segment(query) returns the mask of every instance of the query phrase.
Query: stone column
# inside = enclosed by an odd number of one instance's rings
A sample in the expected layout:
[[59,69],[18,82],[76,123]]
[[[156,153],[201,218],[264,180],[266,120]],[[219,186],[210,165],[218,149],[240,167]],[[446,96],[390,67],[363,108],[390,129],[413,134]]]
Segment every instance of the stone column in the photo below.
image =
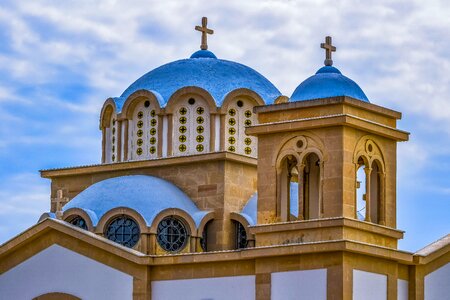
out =
[[209,152],[214,152],[215,150],[215,139],[216,137],[215,122],[217,115],[215,114],[210,114],[210,137]]
[[281,205],[283,194],[282,196],[281,182],[282,182],[281,178],[282,174],[281,175],[281,170],[277,170],[276,187],[276,215],[277,221],[280,221],[281,219]]
[[163,141],[168,137],[165,137],[163,136],[164,128],[163,116],[161,115],[157,115],[158,121],[157,141],[157,157],[160,158],[163,156]]
[[117,132],[116,147],[117,151],[116,156],[116,161],[118,162],[122,161],[122,121],[117,120]]
[[322,218],[324,213],[323,189],[324,175],[324,161],[322,160],[320,160],[319,165],[320,163],[319,170],[319,212],[319,217]]
[[304,181],[304,172],[305,164],[301,163],[297,165],[298,173],[298,220],[305,220],[304,203],[304,185],[303,187]]
[[130,120],[127,119],[123,120],[124,124],[124,133],[123,146],[124,152],[123,159],[124,161],[128,161],[129,159],[128,155],[129,145],[128,140],[129,142],[129,121]]
[[173,117],[172,113],[167,115],[168,119],[168,123],[167,121],[168,126],[167,135],[167,156],[169,157],[173,155]]
[[371,176],[372,168],[368,167],[366,167],[364,168],[366,180],[365,186],[366,184],[365,196],[366,208],[365,221],[370,222],[371,222],[371,201],[370,197],[371,185]]
[[386,225],[386,201],[385,196],[386,178],[386,174],[383,172],[378,172],[379,178],[379,201],[380,199],[379,207],[380,211],[379,212],[379,224],[382,225]]
[[221,114],[220,117],[220,130],[221,128],[220,137],[220,145],[219,150],[221,151],[225,151],[226,149],[225,144],[226,127],[225,123],[226,119],[226,115],[225,114]]
[[102,163],[105,163],[106,161],[106,128],[104,127],[102,127],[102,159]]

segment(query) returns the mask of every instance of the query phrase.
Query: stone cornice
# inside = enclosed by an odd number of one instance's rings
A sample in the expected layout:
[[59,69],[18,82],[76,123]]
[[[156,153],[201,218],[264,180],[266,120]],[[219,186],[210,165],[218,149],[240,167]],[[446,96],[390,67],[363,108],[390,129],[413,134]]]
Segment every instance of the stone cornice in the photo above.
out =
[[401,119],[402,113],[380,106],[362,101],[350,97],[342,96],[338,96],[340,97],[335,97],[318,99],[314,99],[305,101],[289,102],[262,106],[258,106],[254,108],[254,112],[259,114],[280,111],[284,111],[293,109],[304,108],[316,107],[329,105],[340,104],[346,104],[355,107],[363,108],[363,109],[395,119]]
[[250,135],[257,135],[278,133],[299,130],[307,130],[317,128],[322,128],[334,126],[346,126],[359,129],[398,141],[407,141],[409,138],[409,133],[383,124],[378,123],[349,114],[337,114],[333,115],[298,119],[259,124],[247,128],[246,133]]
[[225,152],[217,152],[198,155],[194,155],[177,157],[171,157],[148,160],[131,161],[105,164],[101,164],[54,169],[40,170],[41,177],[46,178],[52,178],[64,176],[82,175],[89,174],[107,172],[126,170],[131,170],[143,168],[149,168],[165,166],[179,165],[188,164],[211,161],[229,161],[256,166],[258,161],[254,158],[249,157],[223,151]]

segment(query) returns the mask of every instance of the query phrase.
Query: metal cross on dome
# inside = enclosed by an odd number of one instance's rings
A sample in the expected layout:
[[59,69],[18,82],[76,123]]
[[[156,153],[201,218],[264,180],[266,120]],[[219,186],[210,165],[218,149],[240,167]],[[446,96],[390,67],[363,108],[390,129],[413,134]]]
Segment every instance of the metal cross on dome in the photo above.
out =
[[336,51],[336,47],[332,45],[332,37],[330,36],[326,36],[325,41],[325,43],[321,43],[321,48],[326,50],[326,58],[324,62],[325,65],[328,66],[332,66],[333,64],[332,56],[332,52],[334,52]]
[[207,34],[212,34],[215,32],[211,29],[207,28],[207,17],[202,17],[202,26],[195,26],[195,30],[202,32],[202,36],[200,49],[202,50],[206,50],[208,49],[207,40]]

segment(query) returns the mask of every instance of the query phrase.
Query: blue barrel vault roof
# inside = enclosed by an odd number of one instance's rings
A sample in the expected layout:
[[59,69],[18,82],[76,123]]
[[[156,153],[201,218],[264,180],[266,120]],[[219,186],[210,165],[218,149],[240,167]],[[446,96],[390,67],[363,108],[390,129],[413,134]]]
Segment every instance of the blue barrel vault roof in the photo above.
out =
[[130,95],[139,90],[147,90],[153,92],[156,96],[161,107],[165,107],[171,96],[178,90],[184,87],[194,86],[199,87],[209,92],[214,99],[218,107],[222,106],[224,100],[227,95],[234,90],[241,88],[249,89],[255,92],[263,99],[266,104],[272,104],[281,94],[277,88],[267,79],[259,73],[251,68],[235,62],[219,59],[210,51],[206,50],[199,50],[193,54],[189,59],[178,60],[161,66],[147,73],[137,80],[126,89],[120,97],[113,98],[116,104],[117,111],[120,112],[125,101]]
[[151,226],[155,217],[161,212],[166,209],[175,208],[182,210],[191,216],[198,227],[203,217],[209,212],[200,210],[189,197],[176,186],[168,181],[156,177],[145,175],[131,175],[112,178],[95,183],[79,194],[63,207],[63,212],[72,208],[78,208],[84,210],[89,216],[94,226],[96,226],[99,220],[109,211],[115,208],[124,207],[133,209],[141,215],[148,226]]
[[359,86],[352,80],[344,75],[336,68],[332,66],[324,66],[317,71],[316,74],[308,78],[299,85],[295,90],[290,99],[291,102],[301,101],[324,98],[342,96],[348,96],[365,102],[369,102],[368,98]]

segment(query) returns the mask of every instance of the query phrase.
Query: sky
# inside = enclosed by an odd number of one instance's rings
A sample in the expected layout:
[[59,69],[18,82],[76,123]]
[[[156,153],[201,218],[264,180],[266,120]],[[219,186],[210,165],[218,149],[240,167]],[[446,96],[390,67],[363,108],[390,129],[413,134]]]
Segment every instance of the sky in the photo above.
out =
[[398,128],[411,132],[410,141],[398,145],[397,218],[398,228],[407,232],[399,244],[400,249],[414,252],[450,232],[450,57],[450,7],[445,1],[425,0],[376,1],[372,6],[366,1],[293,1],[270,0],[226,1],[112,1],[88,1],[2,0],[0,7],[0,156],[0,244],[6,241],[35,224],[42,213],[50,209],[50,180],[40,178],[38,170],[100,163],[101,156],[101,135],[98,127],[101,107],[108,97],[118,96],[133,82],[147,72],[165,63],[188,57],[200,47],[200,34],[194,30],[195,25],[200,25],[202,16],[208,16],[208,26],[216,31],[209,39],[209,48],[217,57],[242,63],[255,69],[266,77],[286,96],[290,96],[298,84],[313,74],[323,65],[324,54],[319,45],[330,34],[338,51],[333,54],[334,65],[344,74],[358,83],[372,103],[403,112]]

